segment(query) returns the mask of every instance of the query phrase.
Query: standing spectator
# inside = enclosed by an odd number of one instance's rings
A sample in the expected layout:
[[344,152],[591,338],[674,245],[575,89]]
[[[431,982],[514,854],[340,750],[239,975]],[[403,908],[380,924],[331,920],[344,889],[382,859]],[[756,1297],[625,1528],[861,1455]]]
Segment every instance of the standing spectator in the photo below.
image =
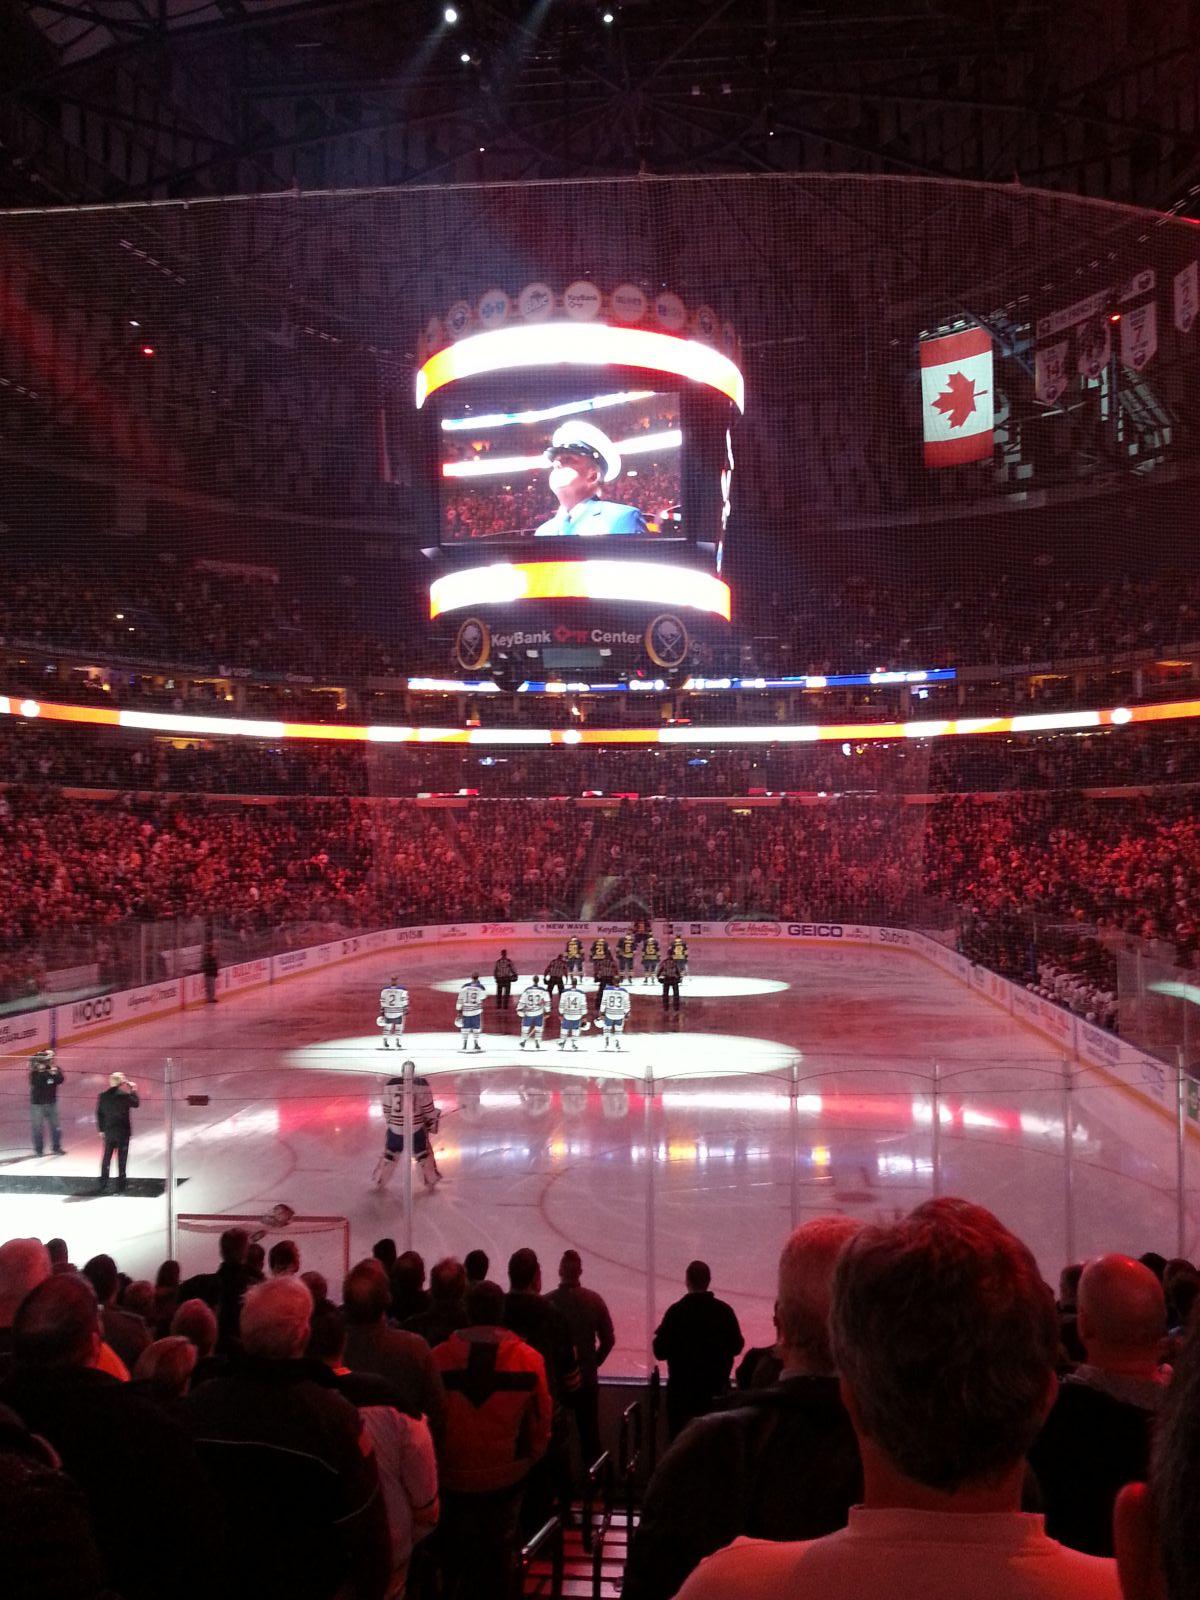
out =
[[1144,1480],[1148,1474],[1152,1427],[1170,1374],[1161,1364],[1167,1332],[1166,1309],[1162,1286],[1151,1270],[1127,1257],[1112,1254],[1086,1264],[1078,1286],[1078,1333],[1086,1354],[1085,1361],[1063,1380],[1055,1403],[1029,1455],[1042,1493],[1047,1532],[1064,1544],[1097,1556],[1113,1554],[1113,1510],[1118,1492],[1127,1483]]
[[45,1132],[48,1127],[51,1136],[52,1154],[60,1156],[66,1154],[62,1145],[57,1095],[64,1078],[54,1050],[47,1049],[36,1052],[30,1060],[29,1076],[33,1148],[36,1156],[41,1157],[44,1153]]
[[101,1191],[107,1190],[112,1157],[116,1152],[118,1163],[118,1192],[125,1192],[128,1150],[131,1134],[130,1112],[141,1105],[135,1086],[119,1070],[110,1075],[110,1086],[99,1095],[97,1103],[97,1126],[104,1140],[100,1179]]
[[667,1362],[667,1418],[669,1437],[673,1440],[692,1418],[710,1410],[715,1400],[727,1391],[733,1362],[744,1346],[744,1339],[733,1308],[711,1294],[711,1270],[704,1261],[692,1260],[685,1271],[686,1294],[668,1308],[653,1338],[654,1358]]
[[431,1304],[428,1308],[412,1317],[403,1325],[406,1329],[421,1336],[432,1348],[466,1325],[467,1319],[466,1303],[467,1283],[465,1271],[461,1263],[453,1258],[445,1258],[435,1264],[430,1273]]
[[163,1596],[209,1598],[219,1589],[215,1566],[221,1549],[221,1517],[188,1435],[148,1398],[97,1367],[102,1352],[97,1301],[89,1282],[79,1274],[47,1277],[23,1302],[13,1326],[14,1364],[0,1386],[0,1401],[10,1406],[33,1432],[48,1440],[88,1500],[93,1530],[106,1561],[111,1581],[124,1600],[163,1600]]
[[390,1327],[386,1320],[390,1297],[388,1281],[379,1263],[372,1258],[359,1262],[346,1277],[343,1287],[343,1309],[347,1325],[345,1364],[351,1371],[372,1373],[389,1380],[406,1412],[427,1418],[435,1441],[440,1443],[445,1423],[445,1394],[428,1344],[417,1334]]
[[201,971],[204,979],[205,1001],[209,1004],[215,1004],[217,999],[217,981],[219,974],[219,962],[215,943],[211,935],[205,940],[201,963]]
[[1197,1537],[1196,1505],[1200,1503],[1200,1342],[1192,1338],[1185,1347],[1163,1399],[1156,1426],[1150,1482],[1126,1485],[1118,1496],[1114,1520],[1114,1540],[1123,1600],[1193,1600],[1200,1591],[1200,1541]]
[[779,1540],[819,1538],[846,1526],[850,1507],[862,1497],[862,1471],[855,1434],[839,1394],[827,1324],[838,1255],[860,1226],[848,1217],[832,1216],[804,1224],[791,1234],[780,1257],[776,1314],[783,1367],[778,1383],[738,1394],[692,1422],[659,1463],[647,1489],[641,1518],[632,1539],[622,1593],[625,1600],[669,1600],[703,1558],[742,1536]]
[[407,1250],[399,1255],[391,1271],[392,1315],[398,1323],[403,1324],[411,1317],[429,1309],[430,1295],[425,1286],[426,1269],[422,1256],[416,1250]]
[[226,1508],[231,1541],[219,1591],[232,1600],[261,1600],[268,1595],[288,1596],[288,1600],[330,1600],[348,1591],[359,1600],[380,1600],[386,1592],[390,1568],[387,1524],[372,1444],[352,1403],[315,1380],[305,1356],[313,1304],[308,1289],[292,1276],[257,1285],[246,1296],[241,1312],[241,1347],[228,1372],[194,1388],[185,1401],[202,1458]]
[[496,1000],[498,1009],[509,1009],[512,985],[518,976],[517,970],[506,949],[502,949],[494,967],[494,978],[496,986]]
[[449,1600],[508,1600],[521,1502],[528,1473],[547,1448],[551,1427],[551,1402],[541,1355],[504,1326],[504,1293],[494,1284],[480,1283],[467,1292],[468,1326],[456,1332],[432,1352],[447,1389],[447,1428],[442,1455],[442,1516],[440,1542]]
[[268,1273],[272,1277],[298,1275],[300,1268],[300,1253],[294,1241],[286,1239],[275,1242],[268,1251],[267,1262]]
[[563,1314],[571,1336],[580,1373],[580,1384],[572,1404],[575,1414],[585,1470],[601,1453],[598,1412],[598,1372],[616,1344],[611,1316],[603,1298],[595,1291],[581,1286],[582,1262],[578,1252],[569,1248],[562,1255],[559,1266],[559,1287],[547,1294],[546,1300]]
[[153,1322],[156,1337],[164,1337],[169,1331],[169,1324],[180,1302],[179,1291],[181,1279],[181,1268],[177,1261],[168,1259],[162,1263],[157,1271],[153,1294]]
[[481,1249],[472,1249],[464,1258],[464,1270],[466,1274],[468,1291],[477,1285],[486,1284],[498,1288],[488,1277],[490,1262],[486,1253]]
[[562,1312],[542,1295],[541,1269],[536,1253],[528,1246],[513,1253],[508,1264],[510,1289],[505,1299],[504,1324],[541,1354],[553,1405],[551,1436],[543,1458],[532,1471],[523,1516],[527,1526],[535,1530],[558,1507],[568,1514],[572,1496],[569,1460],[569,1407],[574,1405],[580,1386],[579,1367],[568,1323]]
[[341,1311],[329,1301],[314,1309],[307,1354],[311,1360],[323,1363],[331,1372],[340,1391],[357,1407],[373,1444],[388,1523],[393,1567],[386,1600],[403,1600],[413,1546],[433,1530],[438,1518],[438,1481],[433,1441],[426,1421],[405,1414],[383,1396],[366,1393],[355,1387],[364,1378],[351,1372],[344,1364],[345,1324]]
[[1027,1452],[1054,1395],[1058,1327],[1054,1301],[1029,1250],[984,1209],[957,1199],[927,1202],[897,1224],[865,1228],[844,1247],[835,1272],[831,1316],[831,1348],[863,1463],[864,1502],[850,1510],[848,1528],[813,1541],[794,1543],[742,1540],[707,1559],[680,1590],[681,1600],[756,1600],[785,1595],[797,1600],[873,1600],[884,1594],[917,1595],[929,1600],[975,1597],[1002,1600],[1114,1600],[1119,1593],[1114,1562],[1068,1550],[1046,1536],[1041,1518],[1019,1511]]
[[111,1256],[101,1254],[90,1259],[83,1268],[83,1274],[91,1284],[100,1307],[100,1318],[103,1337],[116,1353],[131,1372],[142,1353],[151,1342],[151,1334],[142,1317],[117,1306],[119,1276],[115,1262]]

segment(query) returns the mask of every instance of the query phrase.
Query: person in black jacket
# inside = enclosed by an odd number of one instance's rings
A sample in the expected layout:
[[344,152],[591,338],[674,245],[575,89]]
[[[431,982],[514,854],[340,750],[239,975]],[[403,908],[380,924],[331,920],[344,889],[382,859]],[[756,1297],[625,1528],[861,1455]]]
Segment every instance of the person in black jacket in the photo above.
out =
[[506,949],[502,949],[493,969],[493,974],[496,986],[496,1001],[498,1009],[509,1009],[512,985],[518,976],[517,970]]
[[112,1158],[115,1151],[118,1161],[118,1192],[124,1192],[127,1184],[126,1174],[128,1150],[131,1133],[130,1112],[141,1104],[135,1086],[120,1071],[110,1075],[110,1087],[99,1095],[97,1103],[97,1126],[104,1139],[104,1145],[100,1176],[101,1191],[107,1189]]
[[732,1363],[745,1344],[734,1310],[710,1291],[711,1273],[707,1263],[694,1259],[685,1270],[686,1295],[668,1308],[653,1338],[654,1357],[668,1364],[666,1399],[669,1438],[673,1440],[692,1418],[705,1413],[728,1388]]
[[57,1097],[58,1088],[65,1079],[53,1049],[43,1049],[34,1054],[30,1061],[29,1074],[33,1149],[40,1158],[44,1153],[45,1130],[49,1128],[52,1144],[52,1154],[61,1156],[66,1153],[62,1146]]
[[623,1600],[669,1600],[704,1558],[743,1535],[780,1541],[818,1538],[846,1526],[850,1507],[862,1496],[861,1462],[854,1432],[840,1397],[829,1344],[828,1319],[834,1271],[840,1251],[859,1226],[853,1219],[838,1216],[816,1219],[793,1231],[780,1258],[776,1314],[782,1370],[776,1383],[730,1397],[684,1431],[660,1462],[648,1486],[640,1521],[632,1539],[622,1592]]

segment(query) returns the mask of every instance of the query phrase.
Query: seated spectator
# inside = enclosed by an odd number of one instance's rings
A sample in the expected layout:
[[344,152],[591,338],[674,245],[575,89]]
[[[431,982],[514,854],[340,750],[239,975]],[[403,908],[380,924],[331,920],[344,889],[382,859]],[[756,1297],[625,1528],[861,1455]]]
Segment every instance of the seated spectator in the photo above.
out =
[[444,1381],[447,1400],[446,1436],[441,1454],[442,1514],[439,1542],[449,1595],[456,1600],[508,1600],[521,1503],[527,1475],[549,1445],[551,1425],[551,1400],[541,1355],[504,1326],[505,1298],[497,1285],[476,1284],[467,1296],[468,1324],[432,1351]]
[[369,1258],[355,1265],[343,1283],[343,1311],[346,1321],[345,1364],[351,1371],[373,1373],[389,1381],[403,1410],[412,1415],[426,1417],[435,1441],[440,1443],[445,1421],[445,1397],[441,1380],[428,1345],[419,1335],[389,1326],[386,1319],[392,1293],[380,1262]]
[[272,1245],[267,1256],[267,1268],[271,1277],[300,1274],[300,1252],[294,1241],[286,1239],[278,1241]]
[[155,1279],[153,1320],[156,1336],[163,1337],[168,1330],[170,1322],[180,1302],[179,1294],[181,1271],[179,1263],[173,1260],[167,1260],[160,1265]]
[[427,1309],[410,1318],[403,1326],[409,1331],[418,1334],[433,1348],[458,1329],[466,1325],[466,1275],[462,1264],[450,1256],[436,1263],[430,1273],[430,1304]]
[[327,1280],[323,1274],[313,1269],[307,1269],[299,1274],[300,1279],[308,1287],[313,1298],[314,1306],[319,1307],[329,1299]]
[[52,1271],[56,1273],[68,1272],[77,1270],[70,1261],[68,1247],[64,1239],[57,1237],[47,1241],[46,1247],[51,1261]]
[[194,1388],[185,1402],[203,1461],[225,1506],[231,1540],[220,1593],[237,1600],[261,1600],[268,1595],[288,1596],[288,1600],[332,1600],[347,1587],[362,1600],[377,1600],[386,1593],[390,1570],[387,1524],[372,1447],[355,1408],[343,1397],[315,1381],[304,1357],[313,1305],[307,1288],[291,1275],[256,1286],[246,1295],[241,1314],[241,1349],[232,1359],[230,1371]]
[[827,1329],[833,1278],[839,1253],[860,1226],[847,1217],[828,1217],[801,1226],[789,1237],[780,1258],[776,1312],[782,1368],[777,1384],[740,1392],[693,1422],[678,1437],[659,1464],[648,1486],[639,1525],[631,1540],[622,1600],[669,1600],[702,1559],[741,1535],[774,1540],[815,1539],[845,1527],[851,1506],[862,1497],[862,1474],[856,1438],[838,1391]]
[[1062,1365],[1073,1365],[1085,1359],[1085,1352],[1079,1339],[1077,1327],[1077,1305],[1078,1287],[1084,1263],[1072,1263],[1064,1268],[1060,1274],[1057,1305],[1058,1309],[1062,1350]]
[[78,1486],[62,1471],[60,1459],[46,1441],[31,1433],[9,1407],[0,1405],[0,1549],[3,1553],[3,1579],[7,1592],[15,1596],[36,1596],[38,1600],[118,1600],[108,1583],[105,1565],[90,1527],[87,1502]]
[[159,1600],[168,1595],[208,1600],[213,1593],[221,1547],[221,1516],[187,1434],[144,1395],[96,1368],[101,1342],[98,1302],[89,1281],[80,1275],[48,1276],[22,1303],[13,1326],[14,1364],[0,1386],[0,1401],[12,1408],[30,1430],[48,1440],[88,1501],[92,1525],[113,1585],[124,1600]]
[[666,1409],[669,1436],[673,1440],[691,1419],[706,1412],[728,1389],[733,1362],[745,1343],[733,1309],[710,1292],[711,1272],[705,1261],[693,1260],[685,1272],[686,1295],[669,1306],[653,1338],[654,1357],[667,1363]]
[[1182,1258],[1169,1260],[1164,1270],[1163,1281],[1169,1331],[1173,1339],[1182,1339],[1189,1329],[1193,1307],[1200,1292],[1200,1273],[1190,1261]]
[[139,1318],[149,1331],[152,1328],[155,1310],[155,1297],[154,1286],[147,1280],[131,1280],[119,1291],[118,1298],[119,1309]]
[[177,1335],[155,1340],[141,1353],[132,1374],[133,1381],[145,1392],[165,1405],[181,1399],[187,1393],[198,1358],[196,1346],[186,1336]]
[[1200,1344],[1193,1338],[1187,1343],[1161,1404],[1157,1420],[1150,1481],[1127,1485],[1118,1496],[1114,1519],[1114,1540],[1123,1600],[1193,1600],[1200,1591],[1200,1539],[1197,1535],[1196,1507],[1200,1500]]
[[169,1329],[170,1336],[184,1336],[196,1349],[198,1362],[202,1363],[213,1357],[216,1345],[218,1332],[217,1319],[211,1308],[198,1298],[186,1301],[179,1307],[172,1318]]
[[1148,1471],[1152,1427],[1170,1374],[1161,1364],[1167,1333],[1165,1302],[1161,1285],[1151,1270],[1127,1257],[1112,1254],[1086,1264],[1080,1279],[1078,1295],[1078,1330],[1086,1359],[1062,1381],[1057,1399],[1029,1456],[1042,1493],[1047,1533],[1062,1543],[1095,1555],[1112,1555],[1113,1507],[1119,1490],[1127,1483],[1144,1480]]
[[391,1541],[392,1575],[387,1592],[388,1600],[403,1600],[413,1546],[432,1531],[438,1520],[438,1478],[433,1441],[427,1423],[420,1417],[411,1417],[384,1399],[368,1397],[355,1383],[385,1381],[354,1374],[344,1365],[345,1325],[341,1311],[328,1302],[314,1309],[307,1354],[311,1360],[322,1363],[333,1375],[340,1391],[356,1404],[374,1448]]
[[800,1544],[741,1539],[704,1562],[679,1591],[684,1600],[855,1600],[913,1594],[925,1600],[1086,1600],[1117,1600],[1115,1563],[1066,1549],[1046,1536],[1039,1516],[1019,1512],[1026,1451],[1047,1413],[1054,1394],[1058,1330],[1054,1303],[1030,1252],[987,1211],[959,1199],[928,1201],[897,1224],[866,1227],[844,1247],[835,1272],[830,1323],[832,1352],[863,1463],[864,1503],[851,1509],[847,1529]]
[[119,1284],[119,1278],[115,1262],[111,1256],[102,1253],[90,1259],[83,1268],[83,1274],[91,1283],[101,1308],[101,1323],[104,1340],[110,1345],[130,1372],[141,1354],[151,1341],[150,1332],[141,1316],[121,1308],[116,1303]]
[[396,1263],[398,1254],[395,1240],[389,1237],[385,1237],[376,1242],[372,1250],[372,1255],[383,1267],[389,1278]]

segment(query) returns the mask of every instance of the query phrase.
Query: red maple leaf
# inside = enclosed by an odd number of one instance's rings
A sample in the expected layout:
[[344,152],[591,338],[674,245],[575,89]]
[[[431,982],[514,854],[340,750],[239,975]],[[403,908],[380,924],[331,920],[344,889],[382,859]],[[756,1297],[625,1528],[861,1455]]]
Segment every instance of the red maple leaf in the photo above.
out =
[[951,428],[960,428],[977,408],[976,403],[977,398],[975,381],[967,378],[960,372],[954,372],[947,378],[947,389],[932,402],[934,409],[946,414]]

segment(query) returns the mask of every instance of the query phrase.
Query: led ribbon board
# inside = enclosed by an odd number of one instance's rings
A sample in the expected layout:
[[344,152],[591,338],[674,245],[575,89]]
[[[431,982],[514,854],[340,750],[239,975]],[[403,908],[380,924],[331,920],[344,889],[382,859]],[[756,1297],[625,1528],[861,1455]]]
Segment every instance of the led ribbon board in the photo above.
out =
[[430,615],[432,619],[451,611],[531,600],[582,599],[635,602],[658,608],[663,596],[670,595],[672,607],[683,607],[729,619],[731,603],[730,587],[722,580],[704,572],[667,563],[626,560],[591,560],[499,563],[452,572],[430,584]]
[[465,378],[510,370],[556,366],[599,366],[626,367],[671,374],[714,389],[744,412],[745,390],[742,372],[728,357],[705,343],[653,331],[594,323],[557,322],[504,328],[466,337],[430,356],[417,373],[415,395],[418,409],[438,389]]

